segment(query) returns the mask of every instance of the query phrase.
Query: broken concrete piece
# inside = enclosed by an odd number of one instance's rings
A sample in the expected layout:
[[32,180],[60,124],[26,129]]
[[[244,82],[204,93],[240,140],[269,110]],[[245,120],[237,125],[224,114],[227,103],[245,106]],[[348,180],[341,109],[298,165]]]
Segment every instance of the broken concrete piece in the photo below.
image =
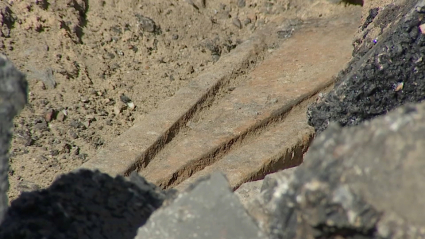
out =
[[168,206],[160,209],[155,212],[144,226],[139,229],[136,239],[148,238],[153,239],[181,239],[200,238],[207,239],[211,238],[236,239],[248,239],[265,238],[263,234],[255,224],[253,219],[248,215],[236,196],[230,189],[226,178],[220,173],[215,173],[199,182],[186,192],[179,195],[175,201]]

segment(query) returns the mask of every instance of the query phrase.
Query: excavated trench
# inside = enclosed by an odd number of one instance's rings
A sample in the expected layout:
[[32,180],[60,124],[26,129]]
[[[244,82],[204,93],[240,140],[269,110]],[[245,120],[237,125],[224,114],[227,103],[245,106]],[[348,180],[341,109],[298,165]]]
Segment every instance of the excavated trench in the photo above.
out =
[[339,72],[351,58],[353,36],[360,22],[361,8],[354,8],[327,19],[312,19],[294,24],[283,40],[281,26],[285,24],[285,18],[277,18],[218,62],[179,91],[155,111],[139,119],[132,128],[120,136],[93,159],[84,164],[83,168],[96,168],[113,175],[128,175],[134,171],[163,188],[183,189],[200,177],[215,171],[220,171],[226,174],[232,187],[237,188],[244,182],[260,179],[269,173],[299,165],[314,135],[314,129],[307,124],[307,106],[319,99],[321,94],[329,90]]

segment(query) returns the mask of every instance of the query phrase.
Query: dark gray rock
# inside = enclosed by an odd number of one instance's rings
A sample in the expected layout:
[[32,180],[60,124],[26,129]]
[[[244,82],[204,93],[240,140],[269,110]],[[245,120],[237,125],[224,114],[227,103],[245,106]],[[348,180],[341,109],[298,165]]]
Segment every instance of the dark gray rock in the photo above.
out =
[[181,239],[200,238],[207,239],[211,238],[236,239],[244,239],[265,238],[262,233],[255,224],[253,219],[248,215],[236,196],[231,190],[225,177],[221,173],[216,173],[198,183],[189,189],[189,191],[181,194],[169,205],[156,211],[144,226],[139,229],[137,239],[147,238],[154,239]]
[[294,174],[286,175],[284,180],[277,184],[273,183],[263,188],[263,218],[256,217],[274,238],[425,238],[425,219],[424,215],[425,201],[425,146],[425,103],[415,105],[407,105],[388,114],[354,127],[344,128],[333,124],[315,139],[305,157],[304,163],[295,170]]
[[155,32],[159,31],[159,27],[156,24],[151,18],[145,17],[139,14],[136,14],[136,18],[138,19],[138,25],[141,31],[146,32],[154,33]]
[[0,54],[0,224],[7,209],[8,202],[7,191],[9,186],[8,179],[8,172],[9,168],[8,163],[8,151],[9,149],[13,124],[13,119],[24,106],[27,101],[27,83],[23,74],[17,70],[15,68],[11,62],[7,60],[5,56]]
[[365,31],[364,37],[367,37],[368,25],[378,26],[384,33],[375,39],[363,39],[369,44],[364,44],[353,52],[354,58],[346,70],[341,73],[338,81],[333,90],[318,102],[309,107],[309,124],[315,127],[316,131],[321,132],[328,126],[329,122],[337,122],[343,126],[356,125],[368,119],[384,114],[390,110],[409,102],[419,102],[425,99],[425,34],[421,33],[419,26],[425,23],[425,0],[406,0],[405,4],[398,6],[388,6],[381,11],[370,11],[370,17],[365,18],[365,22],[361,28]]
[[133,239],[136,235],[137,229],[145,223],[154,210],[160,207],[166,196],[155,186],[136,175],[132,175],[132,183],[119,176],[114,178],[96,171],[80,170],[59,177],[48,189],[32,192],[23,192],[19,198],[13,201],[0,227],[0,239],[20,238],[24,239],[45,238],[51,239],[72,238],[91,238],[102,239],[107,238],[114,239],[118,238]]

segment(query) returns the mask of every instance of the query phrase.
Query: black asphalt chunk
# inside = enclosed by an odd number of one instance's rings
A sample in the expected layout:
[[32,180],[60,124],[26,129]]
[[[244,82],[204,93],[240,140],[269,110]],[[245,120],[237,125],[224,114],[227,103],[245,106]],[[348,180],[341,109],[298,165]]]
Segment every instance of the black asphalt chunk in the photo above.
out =
[[354,56],[347,69],[342,72],[333,90],[318,102],[310,106],[308,112],[309,122],[319,133],[328,127],[329,122],[337,122],[342,126],[356,125],[364,121],[386,113],[390,110],[409,102],[419,102],[425,99],[425,36],[418,27],[425,23],[425,14],[419,11],[424,3],[420,3],[414,8],[414,4],[419,1],[410,0],[403,6],[394,6],[388,10],[388,14],[383,11],[382,15],[377,15],[373,24],[386,23],[390,21],[396,23],[376,39],[372,39],[374,46],[370,49],[356,49]]

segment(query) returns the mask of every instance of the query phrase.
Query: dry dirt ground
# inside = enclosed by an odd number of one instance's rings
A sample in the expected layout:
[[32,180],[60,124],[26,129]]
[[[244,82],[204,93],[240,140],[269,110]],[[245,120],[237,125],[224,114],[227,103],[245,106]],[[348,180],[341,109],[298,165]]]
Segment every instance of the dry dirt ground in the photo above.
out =
[[100,0],[96,1],[82,0],[1,0],[0,5],[0,52],[10,58],[19,70],[26,74],[29,85],[28,105],[15,120],[14,137],[10,153],[10,184],[9,197],[12,201],[23,191],[47,187],[59,174],[71,171],[95,155],[97,150],[129,128],[137,117],[150,112],[202,71],[215,63],[223,55],[228,53],[274,17],[283,15],[289,19],[304,19],[331,14],[341,7],[326,1],[292,0],[160,0]]

